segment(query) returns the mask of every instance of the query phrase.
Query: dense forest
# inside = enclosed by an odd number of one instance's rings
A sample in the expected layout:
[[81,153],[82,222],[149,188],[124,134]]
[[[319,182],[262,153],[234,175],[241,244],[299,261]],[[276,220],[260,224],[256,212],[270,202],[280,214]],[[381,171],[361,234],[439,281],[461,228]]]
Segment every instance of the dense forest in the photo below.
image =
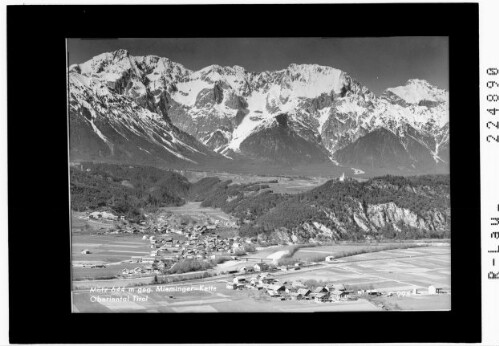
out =
[[434,175],[409,177],[389,176],[378,177],[361,182],[350,178],[342,182],[334,179],[309,191],[297,194],[282,194],[273,192],[271,186],[276,181],[236,184],[229,180],[223,181],[215,177],[208,177],[191,184],[182,174],[150,167],[104,164],[83,164],[71,168],[71,185],[72,209],[79,211],[86,211],[107,209],[133,220],[140,220],[144,213],[165,206],[180,206],[189,200],[202,202],[202,206],[219,208],[239,219],[241,236],[269,235],[279,230],[293,234],[299,238],[306,240],[314,223],[332,232],[332,237],[338,239],[361,239],[367,236],[389,238],[450,237],[450,175]]
[[71,197],[72,209],[78,211],[104,210],[108,209],[119,215],[124,215],[134,222],[140,220],[145,212],[152,211],[164,206],[179,206],[185,203],[185,199],[189,195],[190,184],[187,179],[180,174],[151,167],[85,163],[79,166],[71,167],[70,172]]
[[[269,234],[277,229],[293,230],[305,236],[306,231],[301,227],[304,223],[319,222],[327,227],[336,229],[340,223],[349,229],[348,234],[338,234],[340,239],[362,237],[370,234],[374,236],[381,234],[386,238],[399,238],[448,237],[450,233],[447,228],[450,221],[450,212],[449,175],[433,175],[412,177],[385,176],[362,182],[351,179],[341,182],[331,180],[320,186],[304,193],[290,195],[273,193],[269,186],[260,183],[240,184],[230,184],[230,181],[221,181],[215,182],[216,178],[206,178],[195,184],[198,196],[202,195],[199,186],[207,186],[208,193],[203,200],[202,206],[219,208],[238,218],[242,225],[240,233],[246,236],[256,236],[263,233]],[[399,222],[395,225],[388,224],[377,228],[375,232],[364,231],[355,221],[354,215],[369,214],[369,206],[388,204],[392,203],[397,207],[410,211],[414,217],[428,220],[436,211],[444,217],[442,228],[436,228],[423,229]]]

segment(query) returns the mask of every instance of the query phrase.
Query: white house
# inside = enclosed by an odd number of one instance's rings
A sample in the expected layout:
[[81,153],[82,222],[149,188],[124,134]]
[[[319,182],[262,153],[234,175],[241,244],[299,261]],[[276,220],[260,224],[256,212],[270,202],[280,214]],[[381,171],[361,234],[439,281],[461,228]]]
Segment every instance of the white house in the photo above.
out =
[[269,267],[268,264],[261,262],[263,263],[258,263],[254,265],[254,270],[257,271],[263,271],[268,270]]
[[233,281],[234,284],[242,284],[246,283],[246,281],[245,277],[239,276],[238,276],[234,278]]

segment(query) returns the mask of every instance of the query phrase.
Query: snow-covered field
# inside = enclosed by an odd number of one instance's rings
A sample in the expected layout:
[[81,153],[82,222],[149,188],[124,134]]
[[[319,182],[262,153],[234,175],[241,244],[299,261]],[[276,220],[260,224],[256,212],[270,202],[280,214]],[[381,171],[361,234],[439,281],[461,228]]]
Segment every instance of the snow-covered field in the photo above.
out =
[[288,254],[289,254],[289,250],[283,250],[279,251],[267,256],[268,259],[273,259],[271,260],[276,261],[278,260],[282,257]]

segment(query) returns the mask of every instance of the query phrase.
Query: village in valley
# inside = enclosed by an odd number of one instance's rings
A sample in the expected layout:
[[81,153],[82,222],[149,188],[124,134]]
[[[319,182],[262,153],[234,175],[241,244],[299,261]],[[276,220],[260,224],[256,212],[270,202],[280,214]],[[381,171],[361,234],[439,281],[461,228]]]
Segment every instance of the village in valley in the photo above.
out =
[[[314,244],[310,247],[297,244],[265,244],[255,237],[241,237],[233,230],[238,227],[236,220],[222,213],[208,214],[197,204],[187,208],[188,213],[176,213],[174,208],[167,208],[139,223],[133,223],[108,211],[81,213],[74,219],[98,227],[92,235],[73,234],[73,269],[90,276],[74,277],[73,284],[76,290],[92,287],[92,282],[111,287],[120,285],[133,286],[168,284],[186,285],[207,282],[216,283],[219,291],[228,292],[249,297],[254,300],[269,299],[277,304],[294,301],[313,311],[315,303],[328,304],[333,312],[337,305],[341,311],[349,304],[363,303],[359,305],[352,305],[352,309],[364,310],[369,308],[385,310],[400,309],[398,303],[390,304],[389,300],[410,297],[436,298],[446,296],[450,299],[450,284],[444,287],[433,284],[434,280],[419,281],[413,277],[421,274],[421,267],[413,274],[398,272],[410,278],[407,282],[387,277],[381,279],[371,272],[361,273],[355,271],[345,274],[353,266],[359,265],[355,259],[359,257],[361,265],[388,260],[397,271],[397,261],[400,256],[401,265],[412,266],[409,262],[414,257],[421,256],[420,260],[432,259],[432,248],[442,252],[435,255],[446,255],[449,247],[418,243],[406,248],[382,247],[371,252],[375,245],[367,244],[369,251],[348,257],[334,255],[336,248],[346,248],[340,244]],[[299,248],[297,253],[316,250],[316,254],[325,254],[332,251],[317,262],[317,258],[297,257],[294,261],[284,260],[294,246]],[[103,260],[101,243],[107,239],[112,239],[116,241]],[[199,268],[185,267],[186,263],[202,264]],[[100,274],[103,270],[108,274],[104,281]],[[386,254],[379,260],[372,256]],[[442,264],[438,259],[431,264]],[[79,241],[83,236],[87,243]],[[88,241],[94,238],[95,244]],[[372,282],[373,276],[378,278]]]

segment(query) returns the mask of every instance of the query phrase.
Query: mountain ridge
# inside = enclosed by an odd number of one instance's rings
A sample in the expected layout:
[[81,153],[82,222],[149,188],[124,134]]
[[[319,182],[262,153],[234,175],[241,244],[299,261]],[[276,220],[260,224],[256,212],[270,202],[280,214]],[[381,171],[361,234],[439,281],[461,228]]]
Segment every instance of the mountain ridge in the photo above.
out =
[[[114,52],[101,54],[82,64],[75,64],[69,67],[70,90],[74,89],[75,79],[84,78],[90,80],[91,88],[95,94],[101,97],[108,95],[116,96],[118,102],[132,101],[142,108],[163,118],[164,126],[174,127],[196,139],[205,148],[218,158],[231,159],[245,157],[240,145],[248,138],[256,136],[271,127],[276,117],[285,114],[291,129],[311,147],[319,146],[328,152],[323,159],[344,164],[350,164],[339,153],[359,139],[383,127],[395,135],[409,157],[417,157],[402,168],[406,170],[424,171],[437,169],[448,170],[448,92],[419,79],[410,79],[405,85],[387,89],[382,95],[377,96],[345,72],[332,67],[313,64],[290,64],[287,68],[275,71],[249,72],[240,66],[226,67],[211,65],[197,71],[193,71],[169,59],[156,56],[134,57],[125,50],[118,50]],[[307,163],[306,159],[291,155],[283,161]],[[433,165],[428,164],[422,150],[427,151],[434,161]],[[90,127],[98,138],[105,142],[94,128],[95,122]],[[185,156],[185,151],[175,152],[195,162],[200,161]],[[387,166],[389,170],[399,171],[399,167]],[[193,141],[189,140],[189,147],[196,147]],[[438,156],[441,149],[445,158]]]

